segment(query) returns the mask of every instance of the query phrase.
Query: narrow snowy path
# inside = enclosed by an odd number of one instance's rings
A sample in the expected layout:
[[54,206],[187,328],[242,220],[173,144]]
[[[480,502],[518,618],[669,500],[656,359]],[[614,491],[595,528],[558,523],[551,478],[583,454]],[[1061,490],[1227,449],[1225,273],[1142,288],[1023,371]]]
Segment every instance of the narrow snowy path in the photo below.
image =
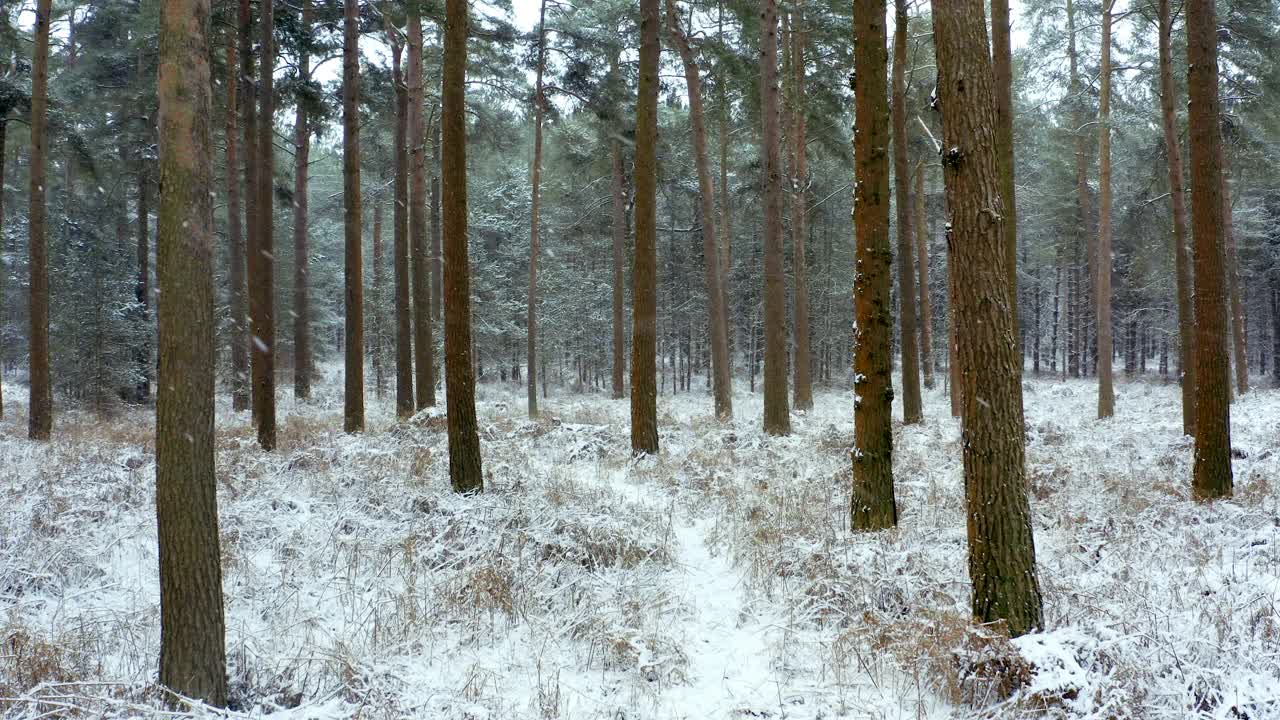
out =
[[724,554],[713,554],[705,542],[712,521],[705,520],[689,523],[677,519],[680,524],[673,532],[677,558],[677,571],[685,575],[680,583],[681,603],[690,612],[677,634],[688,656],[687,682],[670,688],[662,700],[669,717],[712,718],[758,714],[769,708],[778,709],[779,689],[772,681],[771,659],[774,655],[771,641],[776,625],[755,614],[755,608],[749,607],[739,573]]

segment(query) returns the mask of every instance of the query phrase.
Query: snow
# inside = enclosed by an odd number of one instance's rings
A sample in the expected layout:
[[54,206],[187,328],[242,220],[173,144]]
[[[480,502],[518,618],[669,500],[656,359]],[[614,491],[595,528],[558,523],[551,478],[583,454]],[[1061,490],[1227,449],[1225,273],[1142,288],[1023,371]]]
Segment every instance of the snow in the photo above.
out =
[[[761,401],[739,384],[733,424],[717,424],[706,392],[660,397],[661,455],[634,461],[629,454],[627,404],[596,395],[551,395],[541,421],[524,420],[522,389],[494,384],[478,388],[487,493],[465,499],[449,491],[443,413],[433,409],[397,425],[392,400],[370,400],[369,433],[350,437],[341,432],[341,376],[330,366],[305,406],[281,391],[280,452],[258,452],[247,419],[219,400],[218,476],[232,717],[313,718],[881,718],[1057,717],[1256,718],[1280,716],[1280,393],[1255,390],[1233,404],[1236,499],[1204,506],[1189,499],[1191,443],[1181,436],[1177,387],[1144,381],[1117,383],[1117,417],[1097,422],[1093,382],[1030,380],[1025,384],[1029,480],[1047,630],[1011,641],[970,625],[959,429],[940,390],[926,391],[924,424],[894,430],[899,529],[866,535],[848,530],[852,392],[818,391],[813,412],[793,417],[793,436],[773,439],[760,432]],[[128,408],[106,423],[74,411],[58,416],[52,445],[25,441],[25,388],[5,386],[6,416],[0,425],[0,654],[0,713],[10,719],[81,713],[93,717],[169,717],[154,686],[159,639],[154,514],[153,416]]]

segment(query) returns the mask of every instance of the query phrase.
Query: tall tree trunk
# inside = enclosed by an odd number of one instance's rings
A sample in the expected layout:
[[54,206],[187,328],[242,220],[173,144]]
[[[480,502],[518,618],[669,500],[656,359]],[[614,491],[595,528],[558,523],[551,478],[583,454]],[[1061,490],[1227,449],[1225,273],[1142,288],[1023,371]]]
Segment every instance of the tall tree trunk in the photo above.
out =
[[[294,139],[295,151],[293,208],[294,212],[294,226],[293,231],[295,272],[294,281],[294,390],[296,398],[304,400],[310,398],[312,378],[312,359],[310,335],[310,305],[308,287],[309,264],[308,221],[308,180],[311,137],[306,99],[299,95],[297,102]],[[298,73],[302,82],[310,82],[310,58],[309,47],[312,17],[311,0],[301,0],[301,38],[298,61]]]
[[[246,272],[245,313],[241,340],[244,344],[244,363],[238,376],[233,377],[233,407],[241,410],[251,408],[252,423],[257,426],[259,405],[252,401],[253,383],[252,359],[254,343],[251,336],[254,331],[250,314],[252,310],[254,290],[248,286],[249,268],[258,252],[257,239],[260,228],[258,217],[258,185],[259,181],[257,143],[257,97],[256,74],[252,34],[253,26],[250,0],[240,0],[238,13],[240,78],[241,88],[239,101],[243,115],[244,180],[245,190],[244,202],[246,254]],[[233,363],[237,352],[233,348]],[[233,333],[232,342],[238,341]]]
[[956,282],[955,253],[948,243],[946,254],[946,268],[948,287],[948,371],[950,410],[953,418],[960,418],[962,414],[963,402],[961,383],[962,374],[961,359],[959,355],[957,327],[958,322],[956,298],[957,291]]
[[1194,248],[1194,283],[1195,337],[1192,344],[1195,360],[1196,419],[1192,496],[1201,501],[1233,495],[1230,447],[1230,378],[1227,357],[1227,280],[1224,266],[1221,134],[1218,125],[1219,100],[1218,91],[1217,30],[1213,0],[1190,0],[1186,3],[1188,114],[1191,176],[1191,205]]
[[[364,319],[361,180],[360,176],[359,107],[359,17],[358,0],[344,0],[343,88],[343,187],[344,223],[344,432],[361,433],[365,427],[364,388]],[[375,280],[374,301],[380,301],[381,279],[380,212],[375,220],[374,245]],[[378,381],[381,388],[381,306],[374,305],[375,343],[374,362],[378,369]]]
[[1001,195],[999,150],[984,140],[983,129],[997,125],[997,88],[989,58],[982,0],[954,0],[934,5],[934,31],[938,62],[938,92],[942,112],[945,181],[951,219],[949,245],[955,249],[956,312],[963,368],[963,460],[968,524],[969,572],[973,587],[973,616],[978,623],[1004,621],[1015,637],[1043,627],[1042,600],[1038,583],[1025,468],[1024,425],[1017,331],[1008,299],[1013,296],[1008,265],[1007,217]]
[[1079,377],[1088,372],[1086,359],[1088,344],[1088,332],[1082,299],[1085,295],[1080,276],[1080,256],[1082,252],[1090,257],[1089,268],[1093,268],[1092,253],[1088,251],[1091,213],[1088,180],[1088,160],[1084,130],[1084,91],[1079,77],[1073,0],[1066,0],[1068,31],[1069,85],[1072,125],[1075,129],[1074,146],[1077,200],[1079,215],[1077,230],[1077,246],[1073,255],[1076,261],[1072,266],[1071,279],[1074,290],[1071,294],[1071,304],[1069,361],[1071,377]]
[[1096,311],[1098,354],[1098,418],[1108,418],[1114,414],[1114,396],[1112,362],[1113,354],[1111,302],[1112,238],[1111,212],[1112,206],[1110,149],[1111,145],[1110,110],[1111,80],[1111,35],[1114,0],[1103,0],[1102,14],[1099,116],[1099,193],[1100,197],[1098,243],[1096,258],[1097,275],[1094,279],[1096,294]]
[[537,272],[540,249],[539,227],[541,216],[541,171],[543,144],[543,126],[546,102],[543,84],[543,76],[545,68],[546,40],[545,18],[546,10],[546,0],[541,0],[538,33],[538,48],[534,104],[535,129],[534,152],[531,174],[531,205],[529,279],[526,313],[527,327],[527,410],[530,418],[538,417],[538,400],[536,374],[537,352],[537,305],[538,299]]
[[260,0],[261,54],[259,90],[261,107],[258,125],[259,137],[256,149],[258,169],[258,200],[256,208],[259,226],[254,250],[249,258],[250,311],[253,336],[252,342],[253,398],[257,412],[259,445],[265,450],[274,450],[276,446],[275,344],[273,276],[274,254],[273,236],[274,148],[274,58],[275,54],[273,0]]
[[795,356],[794,363],[795,408],[807,411],[813,408],[811,368],[808,268],[806,249],[808,230],[807,114],[805,89],[805,46],[807,34],[804,28],[803,0],[796,0],[791,38],[791,69],[794,76],[791,133],[793,163],[792,196],[792,263],[795,284],[794,311]]
[[430,263],[427,256],[430,241],[427,214],[428,193],[426,152],[425,95],[423,76],[423,47],[422,20],[418,2],[408,3],[408,57],[409,145],[411,158],[410,221],[409,233],[412,246],[412,277],[415,385],[415,406],[418,410],[435,405],[435,366],[432,318],[432,290],[430,286]]
[[[732,259],[732,207],[728,173],[729,159],[729,117],[730,107],[724,70],[720,68],[718,113],[719,119],[719,214],[718,227],[720,235],[719,244],[721,279],[720,285],[723,298],[725,332],[729,348],[727,364],[731,379],[733,374],[732,353],[734,342],[733,315],[730,290]],[[718,39],[724,43],[723,0],[717,2]]]
[[[382,226],[383,204],[380,198],[374,201],[372,251],[374,268],[373,299],[371,304],[373,332],[372,348],[376,390],[379,400],[383,397],[385,389],[384,360],[386,336],[385,305],[385,268],[382,238]],[[353,111],[352,117],[358,117]]]
[[[245,97],[239,90],[241,85],[237,34],[229,32],[226,53],[226,72],[227,114],[225,118],[227,218],[229,253],[230,312],[231,316],[230,331],[233,407],[236,412],[248,408],[248,349],[246,305],[245,244],[243,225],[239,147],[239,114],[245,111],[243,107]],[[139,157],[139,174],[143,166]],[[139,225],[143,219],[139,212]]]
[[1192,363],[1193,319],[1190,258],[1187,246],[1188,234],[1181,149],[1176,122],[1176,101],[1172,67],[1172,15],[1169,0],[1159,0],[1159,61],[1162,125],[1167,155],[1167,166],[1173,224],[1172,236],[1176,283],[1179,344],[1178,354],[1181,377],[1183,435],[1194,435],[1195,414],[1194,368]]
[[688,89],[693,148],[699,187],[699,205],[702,221],[703,251],[709,315],[708,329],[710,334],[714,404],[717,418],[723,421],[732,417],[732,391],[728,357],[729,353],[723,291],[720,284],[722,280],[711,169],[707,149],[700,71],[688,40],[681,28],[675,0],[667,0],[667,16],[670,33],[681,58]]
[[1222,229],[1225,246],[1227,279],[1231,314],[1231,334],[1237,390],[1241,394],[1247,393],[1249,388],[1248,373],[1247,330],[1239,278],[1239,265],[1237,247],[1233,229],[1233,215],[1231,199],[1230,161],[1227,151],[1225,133],[1219,143],[1222,172]]
[[[5,175],[5,165],[7,141],[7,119],[0,114],[0,255],[4,254],[5,249],[3,188]],[[5,322],[4,306],[4,286],[5,272],[0,272],[0,324]],[[4,360],[0,355],[0,420],[4,419],[3,386]]]
[[215,335],[213,278],[212,143],[210,135],[211,97],[209,27],[209,0],[163,0],[161,5],[158,89],[160,108],[160,205],[157,245],[158,251],[160,354],[156,431],[156,511],[158,530],[161,623],[159,682],[172,692],[222,708],[227,702],[223,602],[216,494],[214,439],[214,379]]
[[893,397],[890,348],[892,325],[889,220],[889,107],[886,77],[886,9],[884,0],[854,0],[855,125],[854,152],[855,179],[854,218],[856,246],[854,284],[855,326],[853,336],[855,447],[852,453],[853,484],[851,510],[852,527],[861,530],[877,530],[897,526],[897,515],[892,468],[891,406]]
[[916,256],[919,286],[920,328],[921,346],[920,351],[925,388],[932,389],[934,385],[933,330],[933,323],[929,282],[929,237],[926,222],[924,190],[924,171],[925,165],[922,160],[917,166],[915,174],[915,222],[914,227],[916,246]]
[[[1014,320],[1015,336],[1019,327],[1017,257],[1017,216],[1015,179],[1013,85],[1010,8],[1008,0],[991,0],[991,54],[995,84],[997,121],[995,138],[1000,172],[1000,190],[1005,212],[1007,241],[1006,260],[1010,281],[1009,306]],[[1019,375],[1022,370],[1021,360],[1018,366]]]
[[893,162],[897,237],[903,393],[904,424],[918,424],[923,418],[920,382],[919,355],[917,342],[915,269],[913,265],[910,178],[908,164],[908,147],[906,111],[906,74],[908,18],[906,0],[895,0],[895,24],[892,79]]
[[[440,176],[441,168],[441,123],[439,117],[431,125],[433,162],[431,176],[430,198],[431,250],[431,277],[432,311],[435,320],[441,320],[443,311],[443,267]],[[438,109],[439,105],[433,105],[433,113]]]
[[621,399],[625,394],[624,284],[623,256],[626,233],[623,156],[622,142],[615,138],[611,140],[612,170],[611,192],[612,200],[612,242],[613,264],[612,303],[612,346],[613,352],[612,375],[612,398]]
[[760,82],[762,125],[761,137],[763,162],[763,221],[764,271],[763,303],[764,307],[764,401],[763,426],[766,433],[772,435],[789,435],[790,431],[788,400],[785,278],[783,264],[781,168],[777,66],[778,31],[777,0],[762,0],[761,30],[761,78]]
[[483,478],[475,406],[475,377],[472,360],[471,303],[468,250],[465,100],[465,80],[467,59],[468,13],[467,0],[446,0],[446,26],[442,80],[442,155],[444,283],[448,436],[451,484],[456,493],[483,492]]
[[49,362],[49,293],[46,209],[48,73],[51,0],[37,0],[36,7],[35,39],[32,64],[30,132],[31,138],[30,160],[29,225],[29,306],[30,323],[29,344],[30,349],[29,378],[29,439],[46,441],[50,438],[52,427],[52,395]]
[[390,27],[388,33],[392,51],[393,82],[396,105],[393,145],[394,173],[393,238],[396,335],[396,412],[399,419],[406,419],[413,415],[415,406],[413,364],[410,266],[408,228],[408,169],[407,146],[409,101],[407,87],[404,81],[401,64],[403,45]]
[[635,256],[632,276],[633,288],[633,322],[631,372],[631,444],[634,453],[657,453],[659,446],[656,405],[656,297],[657,293],[656,220],[656,196],[657,174],[656,162],[658,73],[660,50],[659,36],[660,18],[658,0],[640,0],[640,22],[641,32],[639,82],[637,101],[634,170],[635,194]]

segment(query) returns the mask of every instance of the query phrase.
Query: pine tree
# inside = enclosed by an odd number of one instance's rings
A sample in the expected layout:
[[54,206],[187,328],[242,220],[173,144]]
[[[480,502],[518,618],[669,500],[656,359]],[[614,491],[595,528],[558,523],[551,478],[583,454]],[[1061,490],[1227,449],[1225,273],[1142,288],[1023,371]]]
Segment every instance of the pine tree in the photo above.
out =
[[790,435],[786,358],[786,317],[785,279],[783,265],[781,165],[778,95],[778,20],[776,0],[763,0],[761,19],[761,64],[760,83],[762,124],[761,139],[761,153],[763,160],[763,221],[764,283],[763,288],[765,337],[764,341],[763,420],[764,431],[771,435]]
[[530,418],[536,418],[538,414],[537,381],[537,315],[538,293],[538,263],[540,250],[541,194],[543,143],[543,129],[546,101],[543,81],[546,61],[546,0],[542,0],[540,7],[534,103],[534,151],[531,172],[531,212],[528,298],[526,303],[527,343],[526,365],[527,409]]
[[409,223],[412,260],[412,279],[415,382],[415,408],[419,410],[436,405],[434,343],[432,335],[432,295],[427,254],[429,229],[427,223],[426,125],[424,115],[423,48],[422,20],[418,0],[407,4],[408,42],[408,87],[409,115],[408,119],[409,149],[411,160]]
[[790,46],[793,96],[791,112],[792,198],[791,202],[792,264],[795,285],[794,304],[794,334],[795,338],[794,379],[796,409],[806,411],[813,408],[811,368],[808,268],[806,245],[808,238],[808,198],[806,76],[805,47],[807,40],[803,10],[803,0],[796,0]]
[[1196,414],[1192,495],[1202,501],[1233,495],[1230,447],[1230,378],[1227,357],[1227,283],[1224,269],[1222,179],[1219,124],[1217,29],[1213,0],[1190,0],[1186,3],[1188,114],[1191,179],[1191,212],[1194,249],[1194,292],[1195,336],[1192,344],[1195,364],[1195,400]]
[[898,523],[892,471],[891,407],[893,395],[891,375],[890,340],[892,335],[889,218],[889,108],[886,78],[887,50],[886,9],[884,0],[857,0],[854,7],[855,119],[854,155],[855,173],[854,218],[856,246],[854,281],[855,326],[854,331],[854,391],[855,447],[852,454],[853,482],[850,525],[858,530],[875,530],[893,527]]
[[[311,133],[308,102],[301,92],[296,101],[294,141],[294,184],[293,207],[294,225],[293,230],[295,271],[294,278],[294,396],[304,400],[310,398],[313,367],[310,336],[309,255],[308,198]],[[297,73],[302,86],[311,81],[310,49],[312,14],[311,0],[301,0],[300,19],[301,40],[299,44]]]
[[475,406],[475,375],[472,362],[471,303],[468,250],[465,99],[465,82],[467,63],[468,12],[467,0],[446,0],[446,24],[442,81],[442,158],[441,171],[443,223],[446,390],[451,484],[457,493],[483,492],[483,478]]
[[[360,180],[359,100],[359,0],[344,0],[343,88],[343,158],[345,355],[344,382],[344,431],[348,433],[362,432],[365,427],[364,392],[364,313],[362,229],[362,200]],[[379,264],[381,252],[378,234],[379,227],[375,226],[375,266]],[[381,278],[377,278],[374,295],[378,300]],[[379,363],[379,348],[375,348],[375,363]],[[380,324],[375,319],[375,327],[380,331]],[[376,330],[376,339],[380,344],[381,338]]]
[[633,453],[656,454],[659,448],[656,401],[656,315],[657,305],[656,208],[657,170],[656,166],[658,71],[660,57],[658,0],[640,0],[640,71],[636,115],[636,136],[634,166],[635,200],[635,256],[632,276],[633,290],[633,320],[631,374],[631,440]]
[[49,287],[47,241],[46,181],[47,175],[48,89],[49,38],[51,15],[51,0],[37,0],[34,34],[35,40],[32,59],[31,128],[29,215],[29,311],[30,318],[29,411],[29,439],[46,441],[50,439],[52,428],[52,392],[49,364]]
[[160,353],[156,423],[156,515],[158,524],[161,632],[159,682],[174,693],[221,708],[227,701],[223,603],[214,460],[214,355],[215,333],[213,279],[212,143],[210,135],[211,96],[208,0],[165,0],[161,3],[159,76],[161,189],[157,245],[158,252]]
[[920,382],[919,353],[917,341],[915,273],[912,248],[912,207],[908,161],[908,148],[906,110],[906,73],[908,18],[906,0],[895,0],[895,22],[892,82],[893,160],[897,240],[903,391],[904,424],[918,424],[923,418]]
[[248,263],[249,274],[253,389],[253,401],[256,409],[258,442],[262,449],[270,451],[276,449],[275,344],[273,273],[274,262],[273,221],[274,170],[274,76],[275,56],[273,0],[260,0],[261,58],[259,88],[260,114],[257,130],[259,134],[255,150],[258,176],[256,212],[258,228]]
[[395,100],[395,120],[392,150],[394,161],[393,240],[396,336],[396,416],[403,421],[413,415],[415,405],[413,365],[410,263],[408,229],[408,160],[407,156],[409,99],[407,86],[404,81],[401,61],[404,47],[397,30],[388,26],[387,34],[392,50],[392,78]]
[[[225,162],[227,205],[227,227],[229,251],[229,264],[230,348],[233,401],[233,409],[239,412],[248,408],[248,349],[246,303],[247,294],[246,281],[245,237],[243,225],[239,144],[239,115],[245,111],[240,78],[239,35],[228,30],[226,54],[226,74]],[[138,224],[143,225],[144,219],[140,211]]]
[[1099,117],[1099,224],[1096,266],[1098,270],[1095,278],[1098,355],[1098,377],[1099,383],[1098,418],[1107,418],[1114,415],[1114,398],[1112,364],[1113,353],[1111,304],[1112,244],[1111,211],[1112,202],[1111,185],[1111,152],[1110,106],[1112,79],[1111,48],[1112,8],[1115,0],[1103,0],[1102,6]]
[[983,130],[997,126],[997,90],[991,62],[982,0],[950,0],[934,4],[934,32],[938,69],[938,91],[943,127],[943,163],[948,207],[951,213],[949,245],[954,249],[954,303],[951,309],[958,322],[958,343],[964,375],[961,386],[963,457],[969,539],[969,564],[974,619],[981,623],[1004,621],[1014,637],[1043,627],[1042,602],[1037,576],[1026,476],[1020,359],[1010,299],[1013,295],[1007,265],[1007,224],[999,182],[1001,170],[997,148],[983,138]]

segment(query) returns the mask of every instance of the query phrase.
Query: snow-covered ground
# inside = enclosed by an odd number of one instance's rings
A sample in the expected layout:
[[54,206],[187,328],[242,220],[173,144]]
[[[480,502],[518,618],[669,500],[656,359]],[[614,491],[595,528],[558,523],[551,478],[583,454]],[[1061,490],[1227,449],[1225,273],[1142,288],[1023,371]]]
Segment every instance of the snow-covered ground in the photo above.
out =
[[[924,425],[894,429],[900,529],[876,534],[852,534],[847,527],[852,410],[848,392],[819,392],[815,411],[795,418],[792,437],[767,439],[759,430],[760,399],[739,391],[734,424],[718,425],[705,392],[660,398],[661,455],[630,460],[627,403],[596,395],[552,395],[539,422],[525,420],[521,389],[482,385],[479,401],[487,493],[462,499],[449,492],[443,417],[428,412],[398,427],[388,402],[371,401],[370,432],[354,438],[341,433],[340,377],[331,368],[314,401],[302,407],[283,391],[281,451],[258,452],[246,419],[219,405],[218,477],[233,716],[288,718],[607,718],[611,719],[1055,717],[1090,718],[1280,718],[1280,394],[1269,389],[1245,395],[1233,406],[1236,497],[1202,506],[1189,500],[1190,446],[1179,434],[1178,393],[1173,386],[1120,382],[1115,419],[1096,422],[1093,383],[1028,381],[1026,389],[1029,476],[1048,631],[1012,641],[969,625],[959,433],[941,391],[928,391]],[[159,632],[154,517],[152,415],[131,409],[107,424],[76,414],[57,417],[54,444],[28,443],[20,388],[9,386],[0,446],[0,713],[12,718],[166,716],[154,684]]]

